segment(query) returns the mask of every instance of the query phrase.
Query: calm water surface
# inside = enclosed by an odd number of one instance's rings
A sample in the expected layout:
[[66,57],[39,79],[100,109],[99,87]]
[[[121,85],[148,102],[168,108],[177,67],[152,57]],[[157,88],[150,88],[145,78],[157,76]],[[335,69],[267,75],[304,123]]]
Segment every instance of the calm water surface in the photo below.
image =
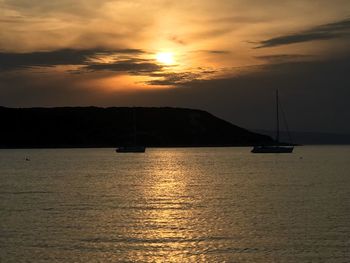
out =
[[[350,262],[350,146],[345,146],[297,147],[294,154],[278,155],[272,154],[256,155],[250,154],[247,148],[150,149],[144,154],[116,154],[113,149],[18,150],[0,150],[0,262],[343,262]],[[24,161],[27,156],[31,161]]]

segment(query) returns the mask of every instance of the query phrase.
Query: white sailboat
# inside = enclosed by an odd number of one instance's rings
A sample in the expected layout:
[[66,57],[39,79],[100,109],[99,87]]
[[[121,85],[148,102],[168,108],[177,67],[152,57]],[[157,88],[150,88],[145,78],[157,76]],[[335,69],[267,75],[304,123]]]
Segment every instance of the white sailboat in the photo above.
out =
[[254,147],[251,152],[254,153],[292,153],[294,149],[294,146],[290,145],[280,145],[279,139],[280,141],[279,122],[279,97],[278,90],[276,90],[276,136],[275,145],[264,145],[254,146]]

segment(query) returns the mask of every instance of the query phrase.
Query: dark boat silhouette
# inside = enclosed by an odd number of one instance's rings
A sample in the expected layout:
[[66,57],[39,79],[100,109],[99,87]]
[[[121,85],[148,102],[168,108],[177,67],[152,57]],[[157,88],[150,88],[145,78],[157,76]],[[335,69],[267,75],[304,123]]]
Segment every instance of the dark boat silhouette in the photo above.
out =
[[146,147],[141,145],[137,145],[137,141],[136,126],[136,116],[135,109],[132,110],[133,114],[133,144],[131,145],[126,145],[118,147],[116,150],[117,153],[144,153],[146,149]]
[[[280,141],[279,122],[279,94],[277,89],[276,92],[276,141],[275,139],[276,144],[274,145],[262,145],[254,146],[254,148],[250,151],[253,153],[292,153],[294,149],[294,146],[290,145],[281,145]],[[287,127],[288,134],[289,134],[288,125]]]
[[118,147],[116,150],[117,153],[144,153],[146,149],[146,147],[144,146],[120,146],[122,147]]
[[254,153],[292,153],[294,149],[294,146],[284,146],[276,145],[273,145],[269,146],[254,146],[254,147],[251,152]]

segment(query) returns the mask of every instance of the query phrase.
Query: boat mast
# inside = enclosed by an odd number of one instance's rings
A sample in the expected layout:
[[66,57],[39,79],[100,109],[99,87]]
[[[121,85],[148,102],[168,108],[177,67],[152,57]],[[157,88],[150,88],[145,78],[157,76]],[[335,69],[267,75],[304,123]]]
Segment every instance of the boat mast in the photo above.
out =
[[278,88],[276,91],[276,142],[279,143],[280,132],[279,131],[279,99]]
[[136,144],[136,117],[135,108],[133,108],[133,133],[134,137],[133,135],[134,143],[134,147]]

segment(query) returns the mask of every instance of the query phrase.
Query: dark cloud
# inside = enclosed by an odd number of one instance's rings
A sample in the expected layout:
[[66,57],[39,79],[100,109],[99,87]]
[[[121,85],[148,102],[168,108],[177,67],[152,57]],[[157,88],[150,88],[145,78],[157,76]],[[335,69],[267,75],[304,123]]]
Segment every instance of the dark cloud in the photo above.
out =
[[[60,50],[25,53],[0,53],[0,72],[29,69],[40,67],[47,68],[62,65],[70,66],[74,65],[80,68],[66,71],[72,74],[80,74],[96,72],[118,72],[133,75],[142,75],[150,77],[155,79],[145,82],[150,85],[178,85],[181,83],[188,82],[201,77],[202,74],[212,74],[204,69],[196,69],[197,73],[187,72],[176,73],[170,72],[172,66],[165,66],[158,63],[153,59],[144,59],[139,57],[147,52],[139,49],[122,49],[116,50],[94,49],[79,50],[71,49],[62,49]],[[102,58],[106,56],[113,61],[105,63]],[[209,51],[207,52],[218,54],[225,53],[225,51]]]
[[153,79],[147,82],[145,83],[149,85],[166,86],[181,87],[186,84],[191,82],[210,78],[211,77],[216,73],[218,72],[217,70],[209,69],[199,67],[195,68],[194,68],[190,71],[176,72],[172,72],[168,70],[164,70],[160,72],[154,72],[147,75]]
[[[225,16],[223,17],[219,17],[206,20],[205,22],[214,23],[235,23],[233,24],[242,23],[256,23],[269,21],[265,18],[260,16]],[[201,22],[203,22],[202,20]]]
[[59,49],[61,50],[47,51],[34,52],[26,53],[0,53],[0,71],[16,70],[21,69],[36,67],[49,67],[61,65],[82,65],[87,64],[89,59],[94,58],[99,55],[127,54],[131,55],[137,55],[143,53],[143,51],[138,49],[123,49],[115,50],[93,49],[80,50],[70,49]]
[[187,45],[187,42],[179,37],[180,36],[172,35],[174,36],[170,36],[169,39],[174,42],[181,45]]
[[269,55],[259,56],[255,56],[255,58],[272,63],[277,63],[290,62],[295,61],[304,60],[308,58],[312,58],[314,56],[309,55],[299,54],[278,54],[276,55]]
[[221,28],[216,28],[205,30],[201,32],[194,33],[191,37],[191,39],[201,40],[202,39],[215,38],[223,36],[228,34],[232,32],[235,29],[232,27],[219,27]]
[[23,23],[24,21],[24,19],[20,16],[7,16],[9,17],[1,18],[0,20],[0,24],[3,23],[9,24],[13,23],[16,24]]
[[211,55],[224,55],[229,54],[232,52],[228,50],[221,50],[217,49],[219,50],[201,50],[191,51],[194,53],[203,53]]
[[[149,59],[141,58],[146,52],[140,49],[117,49],[113,50],[101,49],[63,49],[51,51],[45,51],[25,53],[0,53],[0,72],[30,69],[38,67],[45,68],[60,66],[78,66],[78,69],[67,69],[67,72],[74,74],[85,74],[85,77],[88,73],[97,72],[118,72],[133,75],[141,75],[150,77],[152,80],[146,81],[146,84],[153,85],[178,85],[192,81],[196,79],[201,79],[205,75],[209,75],[215,73],[215,71],[202,68],[195,68],[193,72],[171,72],[172,66],[166,66],[158,63],[153,59]],[[213,54],[227,54],[229,51],[221,50],[210,50],[206,51],[199,51]],[[109,58],[108,62],[104,61],[103,57]]]
[[177,86],[190,82],[194,80],[199,79],[202,77],[202,73],[184,72],[179,73],[171,72],[169,73],[157,73],[150,75],[150,76],[158,78],[147,82],[148,85],[159,85],[172,86],[177,85]]
[[95,13],[102,5],[111,1],[109,0],[88,0],[90,1],[82,0],[77,0],[73,1],[69,0],[53,0],[49,1],[35,0],[2,0],[4,7],[17,10],[22,13],[33,15],[39,14],[43,16],[45,14],[46,16],[55,14],[59,13],[63,13],[71,15],[91,15]]
[[94,71],[107,71],[126,72],[137,75],[140,74],[145,74],[163,70],[163,66],[160,65],[153,62],[153,60],[135,59],[129,59],[127,60],[123,60],[110,63],[90,64],[84,67],[83,70]]
[[300,32],[268,39],[259,42],[257,48],[261,48],[272,47],[291,44],[311,41],[318,40],[326,40],[338,38],[346,36],[350,36],[350,19],[347,19],[336,22],[322,25]]
[[227,50],[209,50],[205,52],[208,52],[206,53],[215,54],[228,54],[231,52]]

